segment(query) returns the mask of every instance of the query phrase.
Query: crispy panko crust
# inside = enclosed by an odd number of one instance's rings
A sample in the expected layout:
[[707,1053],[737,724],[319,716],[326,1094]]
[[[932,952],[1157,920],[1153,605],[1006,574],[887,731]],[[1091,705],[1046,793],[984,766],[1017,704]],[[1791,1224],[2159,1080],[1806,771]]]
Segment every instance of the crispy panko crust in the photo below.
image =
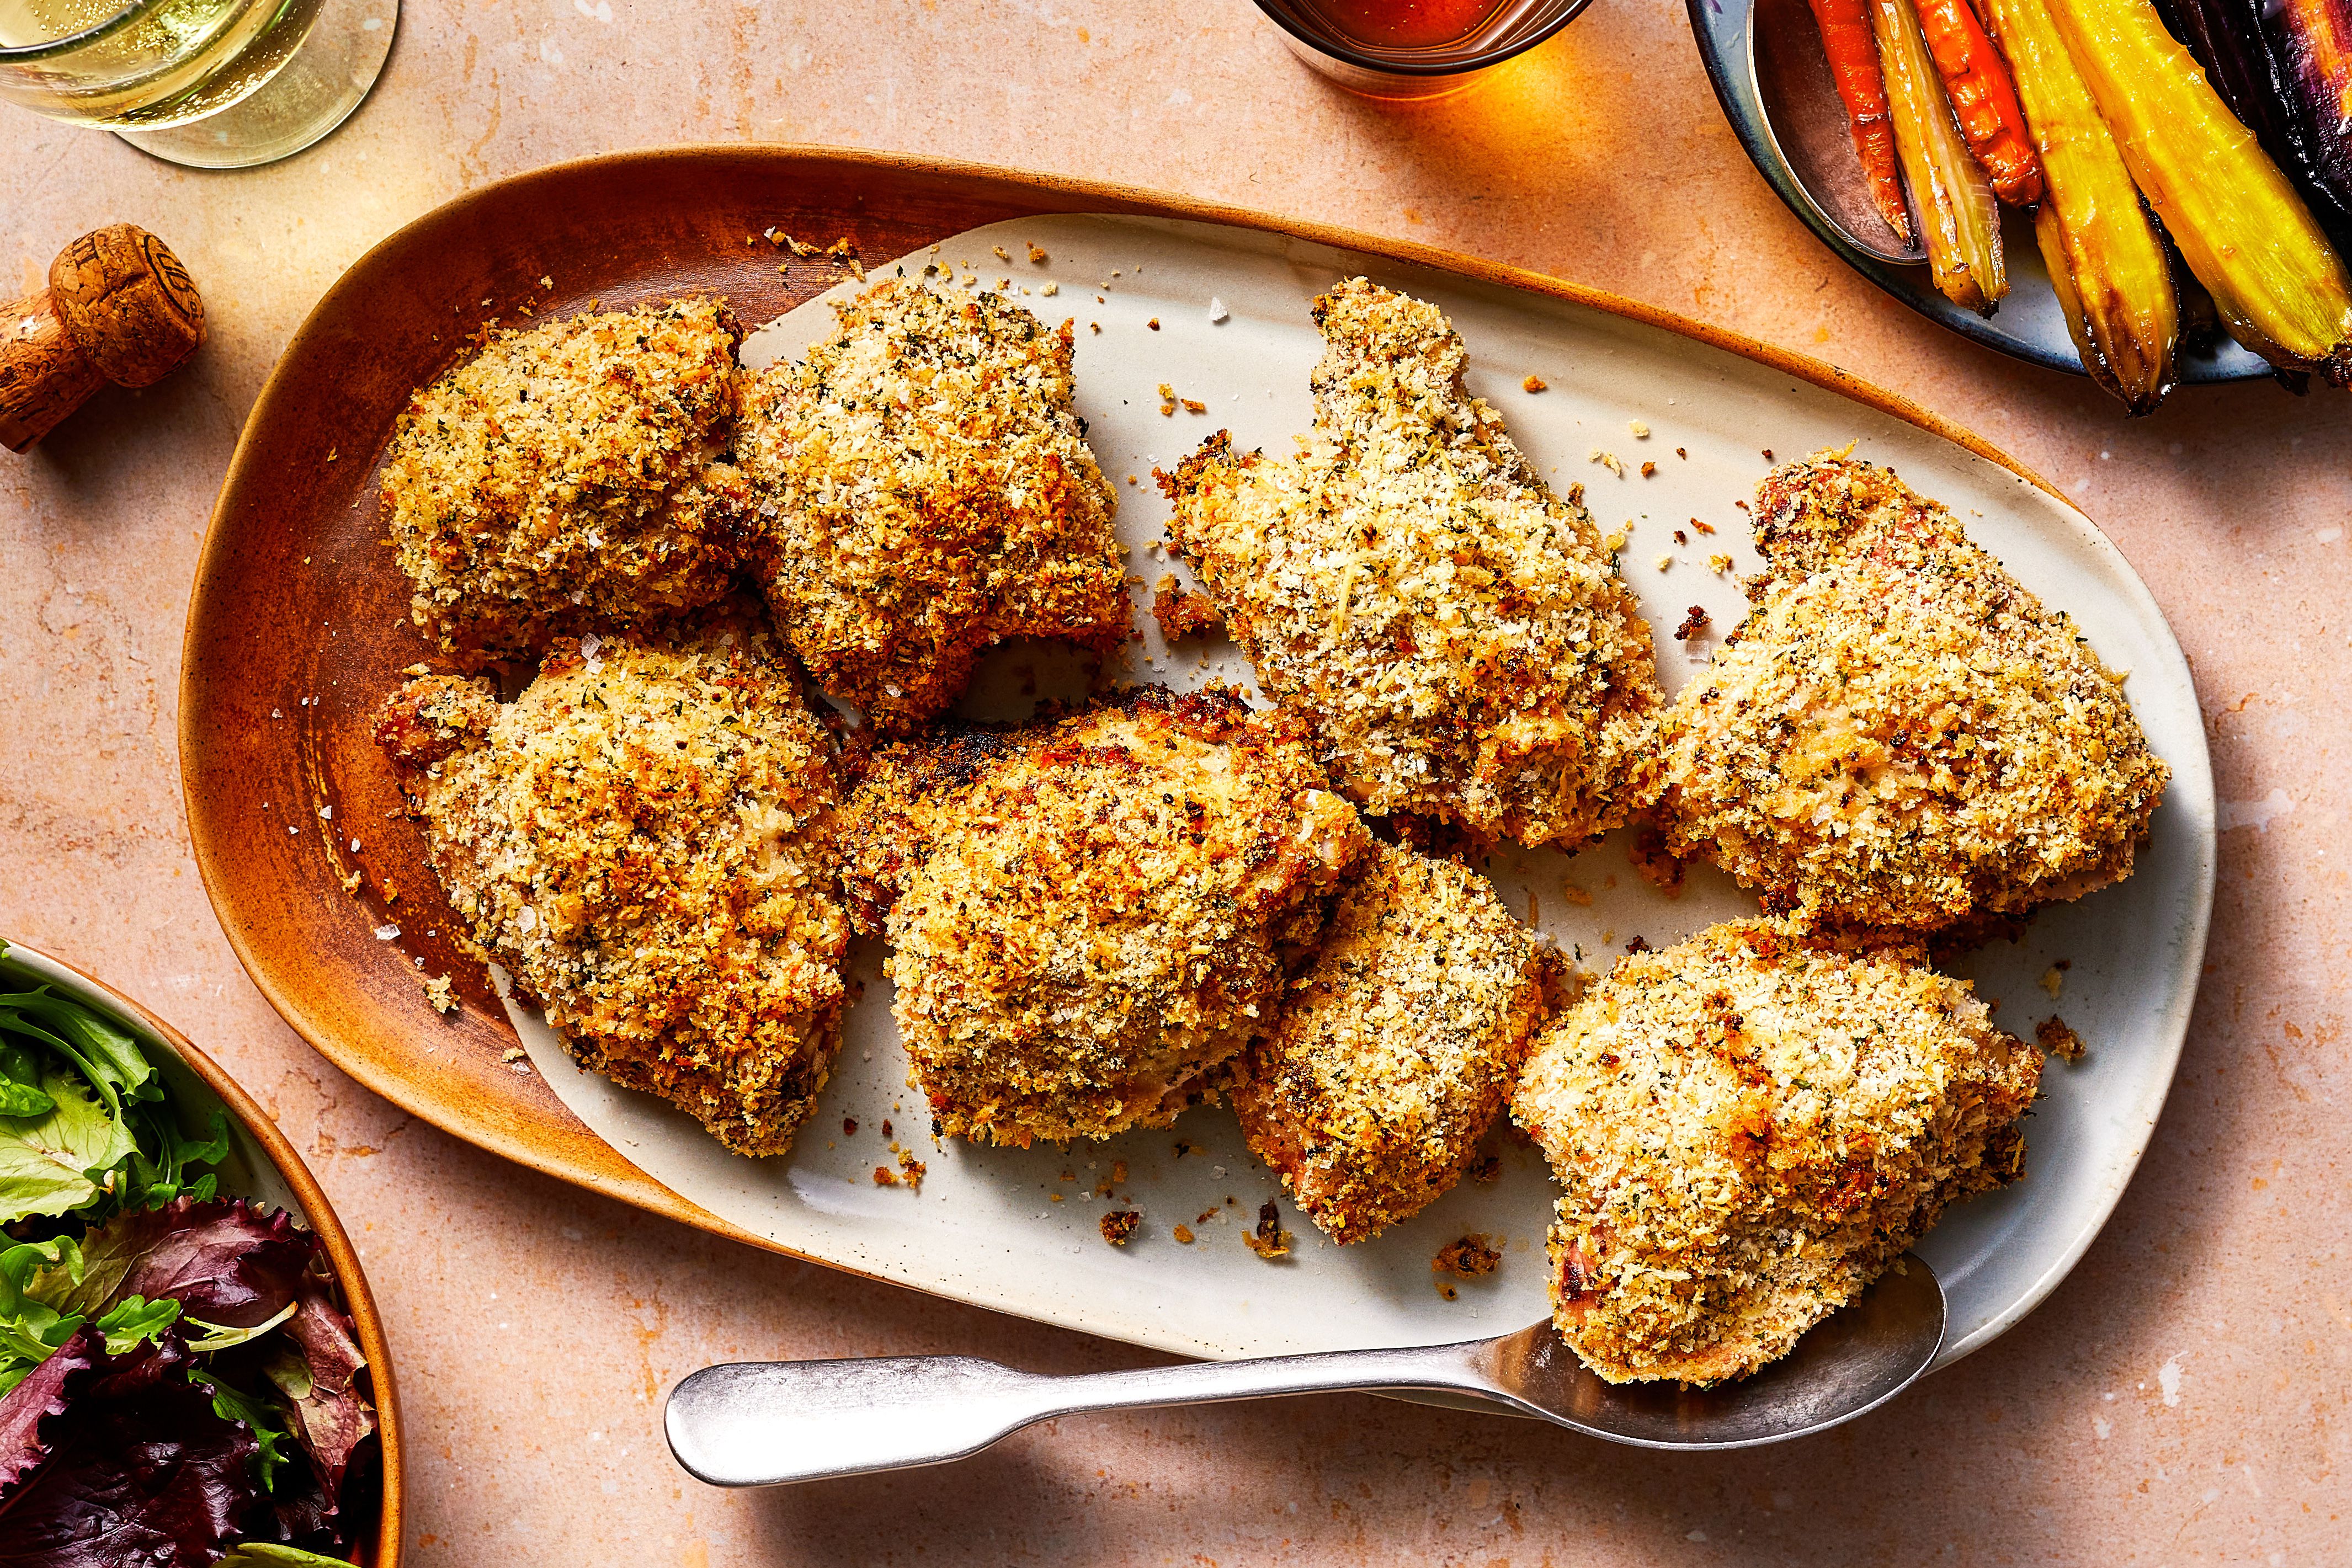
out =
[[2042,605],[1940,506],[1914,494],[1888,471],[1832,453],[1776,468],[1759,488],[1756,528],[1769,570],[1748,586],[1757,607],[1701,675],[1683,688],[1664,722],[1657,814],[1674,856],[1705,856],[1763,895],[1768,907],[1811,921],[1929,931],[2074,897],[2128,875],[2169,773],[2150,750],[2122,687],[2066,615]]
[[779,1155],[811,1110],[839,1045],[848,922],[835,888],[828,824],[839,793],[831,739],[764,633],[708,628],[677,641],[583,639],[579,652],[556,651],[514,704],[499,705],[488,682],[436,674],[413,680],[387,699],[377,731],[426,826],[431,861],[477,954],[507,967],[583,1065],[679,1104],[734,1153]]
[[491,337],[478,354],[414,396],[401,419],[382,477],[383,502],[399,565],[414,582],[413,619],[447,651],[470,662],[535,648],[557,633],[705,606],[721,597],[756,532],[750,481],[724,455],[741,403],[741,374],[734,361],[740,331],[722,300],[690,298],[557,320]]
[[1376,843],[1370,862],[1340,894],[1315,962],[1291,986],[1271,1033],[1252,1044],[1228,1092],[1253,1152],[1278,1173],[1307,1217],[1339,1243],[1363,1240],[1418,1212],[1454,1185],[1511,1092],[1543,1005],[1533,936],[1508,914],[1486,879],[1463,865]]
[[1855,1296],[1933,1225],[1946,1205],[2018,1176],[2024,1146],[2016,1123],[2037,1094],[2042,1052],[1998,1030],[1968,986],[1930,970],[1916,948],[1808,935],[1786,921],[1752,920],[1717,925],[1673,947],[1627,956],[1581,1000],[1540,1030],[1512,1105],[1515,1118],[1543,1146],[1564,1189],[1550,1236],[1556,1326],[1587,1365],[1613,1383],[1667,1378],[1700,1385],[1747,1375],[1785,1354],[1806,1330]]
[[1294,459],[1234,452],[1223,431],[1160,481],[1176,507],[1169,529],[1253,661],[1267,693],[1307,717],[1319,757],[1344,791],[1371,813],[1429,815],[1527,845],[1575,844],[1619,824],[1638,798],[1659,698],[1649,631],[1584,507],[1551,493],[1505,433],[1496,411],[1464,390],[1464,343],[1436,308],[1355,278],[1338,285],[1314,306],[1328,347],[1312,377],[1318,416],[1311,444]]
[[904,277],[887,280],[838,308],[838,330],[796,362],[773,365],[754,382],[740,450],[761,495],[772,548],[763,584],[778,623],[824,690],[856,704],[886,733],[903,733],[950,707],[962,693],[979,654],[998,641],[1019,636],[1056,637],[1104,651],[1128,636],[1131,618],[1121,553],[1110,529],[1115,500],[1075,416],[1071,325],[1054,330],[1002,295],[951,293]]
[[1181,695],[1148,686],[1076,716],[1015,731],[976,731],[883,749],[844,810],[845,881],[862,927],[880,918],[891,944],[896,1018],[937,1133],[1012,1146],[1164,1125],[1208,1092],[1202,1076],[1237,1053],[1281,1001],[1286,958],[1313,942],[1335,889],[1368,850],[1369,833],[1300,746],[1222,689]]

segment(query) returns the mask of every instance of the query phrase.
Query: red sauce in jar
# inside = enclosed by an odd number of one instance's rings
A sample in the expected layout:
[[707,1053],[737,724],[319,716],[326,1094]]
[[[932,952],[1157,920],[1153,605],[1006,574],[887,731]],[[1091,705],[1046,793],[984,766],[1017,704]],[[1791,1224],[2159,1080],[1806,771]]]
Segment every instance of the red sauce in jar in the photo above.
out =
[[1318,6],[1336,28],[1360,43],[1385,48],[1431,48],[1454,42],[1468,35],[1501,7],[1505,0],[1317,0]]

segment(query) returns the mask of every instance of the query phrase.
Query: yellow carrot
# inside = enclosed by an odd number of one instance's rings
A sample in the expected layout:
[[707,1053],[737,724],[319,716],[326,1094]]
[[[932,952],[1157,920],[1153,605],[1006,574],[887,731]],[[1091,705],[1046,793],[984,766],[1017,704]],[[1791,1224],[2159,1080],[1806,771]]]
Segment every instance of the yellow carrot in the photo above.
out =
[[2154,206],[2190,269],[2207,287],[2231,336],[2284,371],[2315,371],[2336,385],[2352,382],[2352,277],[2287,179],[2224,105],[2188,51],[2168,34],[2148,0],[2050,0],[2053,16],[2140,190]]
[[2180,315],[2167,252],[2154,224],[2143,210],[2128,168],[2053,18],[2048,0],[1990,0],[1993,28],[2010,65],[2044,178],[2045,193],[2036,221],[2037,238],[2087,371],[2136,415],[2153,411],[2173,385]]

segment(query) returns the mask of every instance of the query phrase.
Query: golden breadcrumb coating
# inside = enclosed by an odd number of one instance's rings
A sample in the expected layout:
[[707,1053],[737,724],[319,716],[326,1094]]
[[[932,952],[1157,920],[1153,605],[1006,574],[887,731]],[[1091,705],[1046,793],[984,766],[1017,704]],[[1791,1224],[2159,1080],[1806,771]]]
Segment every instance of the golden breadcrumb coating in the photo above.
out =
[[845,881],[862,927],[881,917],[893,949],[894,1013],[937,1132],[1013,1146],[1165,1124],[1207,1092],[1202,1075],[1233,1057],[1271,1018],[1284,989],[1286,956],[1313,941],[1336,886],[1363,856],[1370,839],[1351,807],[1330,790],[1305,748],[1222,689],[1178,695],[1150,686],[1075,716],[1012,732],[977,730],[883,750],[844,810]]
[[1551,493],[1508,437],[1495,409],[1464,390],[1464,343],[1436,308],[1355,278],[1338,285],[1314,306],[1328,347],[1312,377],[1318,415],[1312,441],[1295,459],[1234,452],[1222,431],[1160,482],[1176,507],[1169,529],[1253,661],[1267,693],[1308,719],[1319,757],[1345,792],[1372,813],[1428,815],[1528,845],[1578,843],[1619,823],[1642,792],[1642,767],[1659,703],[1649,631],[1584,507]]
[[720,598],[754,531],[750,483],[724,455],[742,399],[735,350],[740,332],[722,300],[690,298],[557,320],[491,337],[478,354],[414,396],[400,421],[382,476],[383,501],[399,565],[414,582],[413,619],[450,652],[478,658],[534,648],[554,633],[699,607]]
[[1512,1105],[1515,1117],[1543,1146],[1563,1187],[1550,1239],[1557,1328],[1588,1366],[1611,1382],[1668,1378],[1699,1385],[1747,1375],[1785,1354],[1807,1329],[1852,1299],[1932,1226],[1947,1204],[2013,1178],[2023,1155],[2017,1121],[2036,1096],[2042,1053],[1998,1030],[1967,985],[1933,972],[1915,948],[1835,942],[1778,920],[1719,924],[1667,950],[1635,954],[1539,1032]]
[[583,1065],[679,1104],[737,1154],[782,1154],[824,1084],[838,1046],[845,992],[838,967],[849,936],[828,842],[837,789],[832,742],[764,634],[709,629],[689,642],[590,638],[551,655],[515,703],[499,706],[487,681],[426,675],[388,698],[378,729],[426,827],[431,861],[477,954],[506,967]]
[[954,294],[901,277],[838,306],[838,330],[796,362],[773,365],[755,381],[741,445],[743,464],[760,487],[773,549],[764,587],[779,624],[824,690],[854,703],[886,732],[901,733],[951,706],[963,691],[979,653],[1006,637],[1055,637],[1105,650],[1127,636],[1131,618],[1121,554],[1110,528],[1115,499],[1073,413],[1073,339],[1068,322],[1055,330],[997,293]]
[[1874,465],[1825,453],[1774,470],[1759,486],[1756,526],[1769,571],[1748,586],[1757,606],[1701,675],[1683,688],[1665,721],[1658,814],[1673,855],[1709,857],[1778,909],[1811,921],[1930,930],[2074,896],[2126,876],[2169,776],[2137,722],[2122,687],[2067,615],[2044,606],[1966,535],[1949,513]]
[[1533,936],[1508,914],[1484,876],[1459,864],[1376,843],[1367,865],[1341,892],[1314,964],[1292,984],[1270,1034],[1252,1044],[1228,1093],[1253,1152],[1278,1173],[1306,1217],[1341,1244],[1364,1239],[1417,1213],[1454,1184],[1510,1092],[1542,1006]]

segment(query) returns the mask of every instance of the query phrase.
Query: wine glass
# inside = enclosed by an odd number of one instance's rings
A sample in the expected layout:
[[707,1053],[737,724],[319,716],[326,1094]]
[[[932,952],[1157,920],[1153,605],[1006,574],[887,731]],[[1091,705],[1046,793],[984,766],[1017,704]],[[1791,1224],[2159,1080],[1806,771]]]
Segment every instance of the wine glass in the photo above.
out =
[[1261,11],[1276,23],[1286,46],[1307,66],[1351,91],[1376,98],[1439,97],[1466,88],[1478,74],[1543,42],[1580,15],[1590,0],[1255,0]]
[[340,125],[367,95],[388,56],[398,16],[398,0],[0,0],[0,98],[59,120],[111,129],[134,146],[174,163],[210,168],[247,167],[279,159],[308,147]]

